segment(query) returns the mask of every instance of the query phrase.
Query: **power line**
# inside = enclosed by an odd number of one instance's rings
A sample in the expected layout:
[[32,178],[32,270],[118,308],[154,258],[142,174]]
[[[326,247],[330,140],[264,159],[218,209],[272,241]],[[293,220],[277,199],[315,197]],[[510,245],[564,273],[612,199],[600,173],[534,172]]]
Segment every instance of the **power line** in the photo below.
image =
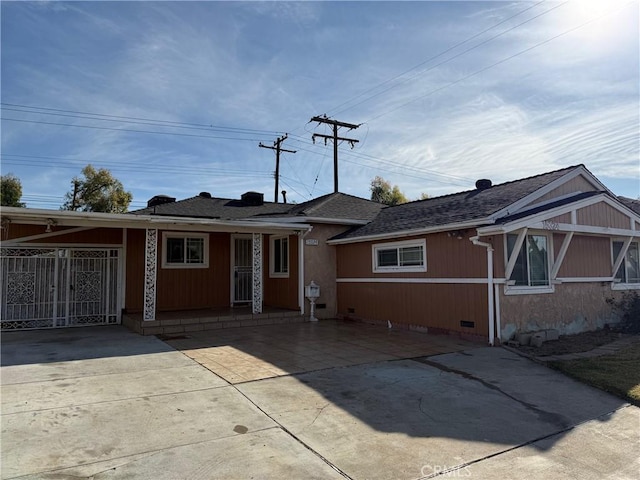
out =
[[425,70],[419,71],[400,82],[374,94],[357,103],[339,110],[342,106],[346,105],[359,98],[402,77],[424,65],[467,43],[472,40],[522,14],[542,4],[546,0],[543,0],[489,27],[427,59],[411,68],[377,85],[342,103],[330,111],[338,110],[333,113],[338,114],[368,101],[421,75],[470,51],[479,47],[504,34],[549,12],[567,3],[565,2],[554,7],[515,26],[476,45],[440,63]]
[[425,94],[419,96],[394,108],[373,117],[364,123],[368,123],[394,112],[406,106],[431,95],[486,71],[530,51],[553,41],[559,38],[575,31],[606,16],[610,15],[616,11],[620,10],[630,4],[635,3],[632,1],[627,3],[621,8],[591,19],[563,32],[516,53],[491,64],[445,85],[437,88]]
[[[34,113],[64,116],[72,116],[70,115],[62,115],[54,113],[48,113],[36,111],[41,110],[52,112],[61,112],[65,113],[91,116],[90,119],[101,120],[115,119],[126,120],[134,120],[130,122],[125,123],[154,122],[150,124],[166,124],[166,126],[174,126],[179,128],[200,127],[205,130],[208,129],[233,132],[237,132],[258,133],[268,135],[280,134],[282,132],[234,127],[221,126],[204,124],[183,122],[137,117],[114,115],[52,108],[19,104],[1,102],[0,105],[4,105],[12,107],[18,107],[32,110],[18,110],[7,108],[3,108],[6,110],[19,111],[25,113]],[[105,117],[104,119],[92,117]],[[87,118],[85,117],[75,117],[78,118]],[[112,122],[117,120],[108,120]]]
[[251,138],[226,137],[220,136],[204,135],[170,132],[164,132],[140,130],[123,128],[116,128],[97,126],[84,125],[49,122],[2,117],[0,120],[5,121],[9,121],[59,126],[104,130],[127,132],[152,134],[163,135],[180,136],[204,138],[210,138],[226,140],[248,141],[255,142],[259,142],[259,139]]

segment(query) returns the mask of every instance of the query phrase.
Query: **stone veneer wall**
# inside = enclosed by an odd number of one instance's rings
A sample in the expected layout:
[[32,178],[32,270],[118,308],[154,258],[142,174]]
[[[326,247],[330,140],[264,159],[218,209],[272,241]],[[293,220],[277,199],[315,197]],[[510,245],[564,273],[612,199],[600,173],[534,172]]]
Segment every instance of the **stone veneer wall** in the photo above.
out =
[[549,329],[557,329],[561,335],[578,333],[602,328],[607,324],[615,323],[620,320],[619,316],[615,313],[611,304],[607,303],[607,299],[620,299],[622,292],[611,290],[611,283],[601,282],[591,283],[572,283],[555,285],[555,292],[530,295],[505,295],[502,287],[500,290],[501,340],[506,343],[516,332],[528,332]]

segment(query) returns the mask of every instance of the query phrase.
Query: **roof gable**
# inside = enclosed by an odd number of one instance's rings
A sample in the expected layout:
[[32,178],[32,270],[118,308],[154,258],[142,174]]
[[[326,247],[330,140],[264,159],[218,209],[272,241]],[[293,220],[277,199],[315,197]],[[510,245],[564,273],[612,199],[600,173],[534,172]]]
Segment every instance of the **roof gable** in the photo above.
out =
[[383,209],[373,221],[361,227],[355,228],[333,238],[333,240],[342,241],[380,237],[419,233],[425,230],[455,228],[462,224],[478,225],[492,223],[501,216],[509,215],[509,210],[515,211],[529,204],[541,196],[535,193],[550,185],[559,185],[573,172],[586,170],[581,164],[526,178],[492,186],[483,190],[478,189],[407,203]]

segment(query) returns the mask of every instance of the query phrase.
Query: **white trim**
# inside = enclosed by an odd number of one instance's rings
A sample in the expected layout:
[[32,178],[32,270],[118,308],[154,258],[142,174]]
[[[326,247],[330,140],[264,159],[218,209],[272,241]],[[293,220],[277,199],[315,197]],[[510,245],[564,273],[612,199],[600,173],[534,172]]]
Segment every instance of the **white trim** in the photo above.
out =
[[120,259],[121,265],[119,283],[119,292],[120,296],[119,303],[118,317],[121,323],[122,310],[126,307],[126,282],[127,274],[126,276],[127,262],[127,244],[128,232],[126,228],[122,228],[122,245]]
[[2,207],[2,216],[9,219],[14,223],[46,225],[47,219],[55,219],[58,226],[79,226],[96,228],[100,226],[114,228],[165,229],[169,230],[177,228],[184,231],[194,231],[252,233],[258,231],[262,233],[282,233],[287,232],[294,233],[301,230],[307,230],[312,226],[302,223],[297,224],[278,222],[247,220],[224,220],[204,218],[149,215],[138,215],[129,213],[121,214],[51,210],[14,207]]
[[[372,244],[371,248],[372,254],[372,273],[410,273],[427,272],[427,262],[426,239],[422,239],[409,240],[394,242]],[[422,251],[422,265],[418,266],[413,265],[409,266],[402,266],[398,264],[397,266],[380,267],[378,264],[378,257],[377,252],[380,250],[385,250],[398,249],[398,262],[400,262],[400,254],[399,250],[403,248],[410,248],[412,247],[421,247]]]
[[[478,228],[479,235],[486,236],[494,234],[507,233],[526,227],[547,230],[544,224],[544,220],[582,209],[603,202],[628,217],[640,221],[640,216],[616,200],[604,194],[600,194],[594,196],[548,210],[526,217],[521,218],[505,224]],[[628,235],[638,235],[637,231],[615,228],[573,224],[558,223],[555,230],[569,231],[573,231],[581,233]],[[574,220],[572,213],[572,223]],[[577,223],[577,213],[575,220]]]
[[507,234],[503,235],[504,239],[504,243],[505,261],[507,261],[505,272],[505,278],[510,278],[514,268],[522,246],[526,239],[527,235],[528,228],[524,228],[519,234],[514,245],[513,251],[510,258],[508,255],[508,249]]
[[555,293],[555,288],[553,284],[549,286],[532,287],[528,286],[517,286],[505,285],[504,290],[505,295],[521,295],[542,294]]
[[[161,267],[164,269],[200,269],[209,267],[209,233],[189,232],[163,231],[162,234],[162,250]],[[185,261],[180,263],[172,262],[171,263],[167,261],[167,238],[176,238],[184,240],[185,244],[184,253]],[[187,250],[186,241],[189,239],[203,239],[203,263],[186,263]]]
[[[21,243],[30,242],[36,240],[58,236],[62,235],[71,234],[92,229],[94,227],[78,227],[74,228],[39,234],[29,236],[10,239],[2,242],[3,246],[8,246],[17,245]],[[41,243],[36,244],[41,246]]]
[[21,244],[23,243],[13,244],[6,244],[5,242],[1,242],[3,247],[12,248],[61,248],[84,249],[108,249],[121,248],[122,244],[109,244],[87,243],[56,243],[50,242]]
[[346,277],[344,278],[337,278],[335,282],[342,283],[396,283],[419,284],[487,284],[488,282],[486,278],[427,278],[405,277],[372,277],[352,278]]
[[[515,247],[520,240],[520,236],[524,231],[525,235],[525,240],[531,236],[544,236],[547,240],[547,272],[549,285],[536,286],[524,285],[518,285],[512,284],[510,278],[513,272],[513,266],[508,275],[505,273],[506,283],[504,289],[505,295],[520,294],[554,293],[555,289],[551,274],[552,266],[554,263],[554,252],[553,235],[550,235],[548,231],[533,231],[525,228],[523,232],[520,232],[512,253],[512,257],[510,261],[513,259],[513,255],[519,252],[522,247],[524,242],[520,242],[520,246],[516,251]],[[504,246],[505,258],[508,253],[506,233],[504,236]],[[530,281],[530,264],[527,254],[527,273],[528,281]],[[528,250],[525,247],[525,252]],[[515,259],[514,264],[515,267]]]
[[554,262],[551,271],[551,281],[555,280],[563,262],[565,257],[571,241],[574,235],[574,232],[568,232],[565,236],[557,257]]
[[399,231],[381,234],[369,235],[343,239],[328,240],[327,243],[331,245],[338,244],[360,243],[369,241],[384,240],[392,240],[399,237],[414,236],[418,236],[426,234],[443,232],[477,227],[483,224],[493,224],[494,222],[484,218],[480,219],[452,224],[441,225],[416,229]]
[[[290,261],[290,243],[288,235],[269,235],[269,278],[289,278],[291,262]],[[287,268],[287,272],[275,272],[275,244],[276,240],[281,240],[286,238],[287,244],[286,250]]]
[[489,218],[493,220],[522,211],[524,207],[571,180],[581,175],[590,183],[600,190],[605,191],[612,195],[615,195],[582,165],[568,172],[561,177],[538,189],[523,198],[492,214]]
[[494,310],[495,314],[496,336],[501,343],[501,321],[500,300],[500,296],[499,285],[494,284],[494,305],[495,303]]
[[610,243],[612,258],[613,256],[613,244],[616,240],[618,242],[622,241],[623,245],[617,257],[614,261],[612,267],[612,272],[611,277],[614,278],[622,265],[622,262],[626,260],[626,255],[634,237],[628,237],[625,239],[611,239]]
[[555,279],[562,283],[582,283],[609,282],[613,282],[614,278],[612,277],[563,277]]
[[613,282],[612,285],[611,289],[616,291],[631,290],[640,290],[640,283],[617,283]]
[[305,260],[304,251],[304,235],[300,233],[298,235],[298,285],[298,299],[300,310],[300,315],[304,316],[305,312],[304,290],[305,282],[305,277],[304,279],[305,271],[304,264]]

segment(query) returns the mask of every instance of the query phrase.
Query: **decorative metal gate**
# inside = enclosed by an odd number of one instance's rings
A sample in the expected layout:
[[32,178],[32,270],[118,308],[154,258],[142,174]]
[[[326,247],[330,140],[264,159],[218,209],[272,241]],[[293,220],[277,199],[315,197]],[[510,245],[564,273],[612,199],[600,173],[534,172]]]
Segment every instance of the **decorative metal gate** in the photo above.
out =
[[0,289],[0,326],[2,330],[14,330],[67,327],[71,326],[120,324],[119,303],[119,249],[26,248],[8,247],[0,249],[0,263],[2,275]]
[[252,252],[252,239],[249,237],[234,237],[234,263],[233,268],[234,282],[234,292],[233,303],[250,303],[253,299],[253,290],[252,285],[253,281]]

